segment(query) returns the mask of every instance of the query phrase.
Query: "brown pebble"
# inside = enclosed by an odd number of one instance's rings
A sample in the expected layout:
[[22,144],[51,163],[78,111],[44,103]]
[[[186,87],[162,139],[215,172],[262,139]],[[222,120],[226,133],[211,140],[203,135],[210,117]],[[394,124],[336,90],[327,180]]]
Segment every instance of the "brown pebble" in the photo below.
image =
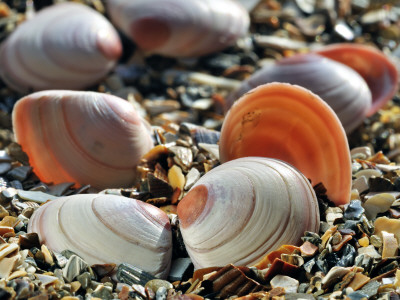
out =
[[336,252],[337,251],[338,251],[348,242],[352,239],[352,236],[350,235],[345,235],[341,238],[343,239],[337,244],[332,247],[332,250]]
[[301,255],[306,257],[310,257],[315,255],[315,254],[318,250],[318,246],[317,246],[313,244],[308,241],[305,241],[300,247]]

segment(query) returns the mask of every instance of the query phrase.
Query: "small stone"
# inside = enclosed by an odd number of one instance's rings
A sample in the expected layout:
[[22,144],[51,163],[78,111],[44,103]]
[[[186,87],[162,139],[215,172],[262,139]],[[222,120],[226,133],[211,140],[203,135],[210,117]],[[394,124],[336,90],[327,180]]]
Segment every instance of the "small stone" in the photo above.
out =
[[91,278],[91,274],[88,272],[84,272],[76,277],[76,279],[80,284],[82,288],[86,290],[87,288],[91,286],[92,281]]
[[341,220],[343,217],[343,213],[341,209],[337,207],[327,207],[329,208],[325,211],[326,219],[327,223],[333,226],[336,220]]
[[56,199],[59,198],[50,194],[45,193],[38,191],[31,191],[17,190],[17,193],[20,198],[27,201],[31,201],[42,204],[43,203],[47,202],[47,201]]
[[295,279],[288,276],[282,275],[276,275],[270,282],[272,288],[280,288],[278,287],[284,288],[286,294],[287,293],[296,293],[299,286],[299,281]]
[[360,200],[352,200],[345,210],[343,216],[346,220],[360,220],[364,212],[364,208],[362,207],[361,202]]
[[55,258],[57,264],[60,268],[64,268],[68,262],[68,258],[67,258],[63,255],[62,254],[57,252],[53,252],[53,254]]
[[314,256],[317,252],[319,247],[313,244],[308,241],[305,241],[300,247],[301,255],[305,257],[310,257]]
[[357,292],[354,292],[347,294],[347,297],[351,300],[364,300],[368,299],[368,295],[364,293],[356,291]]
[[322,285],[323,289],[329,288],[341,280],[344,276],[350,272],[350,270],[346,268],[342,267],[338,267],[336,266],[332,268],[329,271],[322,280]]
[[361,176],[353,181],[352,185],[352,189],[357,189],[360,194],[361,194],[369,189],[368,183],[367,179],[363,176]]
[[369,298],[377,294],[378,292],[378,290],[381,284],[377,281],[375,280],[371,280],[361,288],[360,292],[366,294],[367,296],[367,298]]
[[200,149],[202,149],[209,153],[212,159],[220,160],[219,159],[219,146],[215,144],[213,144],[199,143],[198,145]]
[[366,216],[371,220],[376,218],[376,217],[378,213],[382,213],[388,211],[390,207],[395,200],[395,198],[393,195],[386,193],[380,193],[366,200],[364,204],[363,204],[365,211]]
[[191,259],[189,258],[178,258],[174,260],[173,259],[171,266],[170,272],[169,273],[168,280],[172,282],[177,281],[181,281],[184,279],[185,275],[190,275],[187,273],[193,269],[193,265]]
[[16,255],[9,258],[7,257],[5,257],[0,260],[0,278],[8,278],[10,275],[16,264],[19,259],[19,256]]
[[83,259],[76,255],[72,255],[69,259],[66,265],[63,269],[63,276],[66,280],[67,282],[71,282],[79,275],[89,267],[89,266]]
[[370,238],[370,242],[375,248],[379,249],[382,245],[382,239],[377,235],[372,235]]
[[386,217],[381,217],[376,219],[374,223],[375,229],[374,234],[379,235],[383,231],[389,232],[394,234],[398,242],[400,239],[400,220],[398,219],[390,219]]
[[99,284],[91,295],[92,297],[96,297],[102,299],[110,300],[113,299],[112,290],[112,288],[110,289],[105,286],[101,284],[100,285]]
[[52,276],[41,274],[35,274],[36,278],[41,281],[42,285],[45,286],[56,282],[57,280],[58,282],[58,278],[54,276]]
[[173,288],[173,285],[169,282],[165,280],[157,279],[152,279],[145,284],[145,288],[151,289],[152,291],[157,292],[157,290],[161,287],[163,287],[167,289],[168,290]]
[[383,245],[382,254],[382,259],[388,258],[389,257],[393,257],[397,256],[398,248],[398,243],[394,235],[394,234],[386,232],[387,231],[383,231],[381,232]]
[[2,175],[8,172],[12,169],[12,167],[11,163],[7,162],[0,162],[0,175]]
[[118,266],[116,275],[118,280],[122,282],[130,285],[135,284],[143,285],[143,286],[149,281],[153,279],[155,279],[155,277],[140,269],[134,266],[124,263]]
[[368,183],[370,192],[379,192],[392,191],[394,190],[394,186],[389,179],[388,179],[381,177],[372,177],[368,179]]
[[182,170],[179,166],[175,165],[173,165],[168,171],[168,179],[169,183],[172,187],[174,190],[178,188],[181,190],[182,192],[185,184],[185,177],[182,172]]
[[372,169],[363,169],[354,174],[355,177],[358,178],[362,176],[363,176],[368,180],[372,177],[380,177],[382,176],[382,172],[380,170]]
[[159,287],[156,292],[156,300],[165,300],[167,299],[168,291],[166,287],[162,286],[163,287]]
[[24,270],[23,269],[15,271],[6,279],[10,281],[11,280],[16,278],[23,277],[27,275],[27,272]]
[[359,289],[367,283],[369,282],[370,278],[367,276],[361,273],[356,273],[353,279],[347,287],[349,287],[353,289],[355,291]]
[[358,254],[366,254],[372,258],[377,259],[381,259],[381,255],[378,252],[373,245],[368,245],[370,246],[360,248],[356,251],[358,251]]
[[193,167],[190,170],[186,176],[186,183],[184,187],[184,188],[186,191],[190,189],[200,178],[201,174],[200,173],[197,169]]
[[362,146],[364,147],[359,147],[353,148],[350,152],[352,159],[360,159],[365,160],[371,156],[372,155],[371,148],[366,146]]
[[75,184],[72,182],[63,182],[65,183],[54,184],[56,185],[51,185],[50,184],[48,193],[54,196],[58,197],[63,195]]
[[361,247],[367,247],[369,244],[369,238],[366,236],[363,237],[359,239],[358,238],[358,243],[359,243]]
[[26,180],[29,175],[30,175],[32,171],[32,167],[28,166],[21,166],[13,169],[7,173],[7,176],[13,180],[17,180],[22,182],[22,181]]
[[350,200],[360,200],[360,195],[357,189],[354,189],[351,191]]
[[49,250],[45,244],[42,244],[41,246],[41,250],[44,256],[44,259],[47,264],[52,265],[54,264],[54,261],[52,255]]
[[347,243],[344,247],[342,256],[339,261],[338,260],[337,266],[344,267],[349,267],[353,265],[354,263],[355,258],[357,254],[356,250],[355,249],[351,244]]

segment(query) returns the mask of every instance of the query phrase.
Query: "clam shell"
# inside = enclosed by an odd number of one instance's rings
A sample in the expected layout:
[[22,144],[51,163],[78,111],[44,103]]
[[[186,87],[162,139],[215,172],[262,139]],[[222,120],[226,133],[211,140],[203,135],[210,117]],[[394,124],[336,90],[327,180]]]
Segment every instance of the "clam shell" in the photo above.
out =
[[316,51],[318,54],[332,59],[348,66],[355,70],[363,77],[372,93],[372,106],[366,115],[370,116],[376,112],[396,94],[398,87],[398,74],[395,64],[381,51],[370,46],[360,44],[340,43],[326,46]]
[[56,89],[81,89],[96,83],[107,74],[115,64],[122,52],[122,46],[117,33],[108,20],[98,12],[82,4],[67,2],[51,6],[40,11],[36,16],[20,25],[16,29],[2,45],[0,51],[0,77],[13,89],[20,92],[25,92],[33,90]]
[[236,101],[226,116],[221,130],[220,145],[220,160],[224,162],[246,156],[260,156],[280,159],[289,163],[301,171],[315,185],[321,182],[326,187],[328,197],[338,205],[349,202],[351,186],[351,166],[350,153],[345,132],[336,115],[330,107],[316,95],[302,87],[283,83],[270,83],[255,88]]
[[240,37],[247,33],[249,26],[249,19],[248,12],[240,3],[230,0],[153,0],[140,0],[136,1],[126,0],[114,0],[107,3],[108,9],[112,22],[128,36],[141,48],[149,52],[174,57],[190,57],[203,55],[221,50],[231,45]]
[[17,101],[13,111],[12,118],[16,140],[27,154],[34,171],[42,181],[55,183],[72,182],[82,185],[90,184],[95,188],[101,189],[115,187],[128,187],[134,183],[136,166],[139,162],[142,155],[148,152],[153,146],[150,133],[130,103],[122,99],[111,95],[92,92],[60,91],[53,90],[33,93]]
[[239,89],[228,98],[230,104],[246,92],[253,88],[265,83],[278,82],[284,82],[298,85],[308,89],[319,96],[335,111],[347,133],[353,131],[357,126],[361,124],[371,107],[371,94],[366,83],[358,73],[349,67],[330,59],[314,54],[304,54],[282,59],[275,63],[266,65],[247,80],[243,82]]
[[293,167],[281,161],[273,159],[260,157],[246,157],[227,162],[213,169],[200,178],[178,205],[178,214],[180,221],[182,234],[186,248],[196,268],[203,268],[213,266],[221,266],[231,263],[237,265],[250,265],[255,263],[271,250],[275,250],[283,244],[299,243],[305,231],[313,231],[318,232],[319,224],[319,212],[316,196],[308,180]]
[[45,243],[49,249],[58,252],[68,249],[82,257],[88,264],[111,263],[129,263],[159,277],[165,278],[168,274],[170,266],[172,251],[172,239],[170,223],[166,214],[159,209],[142,201],[114,195],[90,194],[83,194],[64,197],[48,202],[35,211],[28,223],[28,232],[37,232],[41,243]]

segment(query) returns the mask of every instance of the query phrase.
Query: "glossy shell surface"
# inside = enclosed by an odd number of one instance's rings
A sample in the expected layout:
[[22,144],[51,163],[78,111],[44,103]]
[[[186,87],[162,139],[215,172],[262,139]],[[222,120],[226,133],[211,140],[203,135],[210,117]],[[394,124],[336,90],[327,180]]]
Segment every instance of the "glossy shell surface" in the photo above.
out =
[[164,278],[168,275],[172,252],[172,241],[170,224],[167,215],[156,207],[141,201],[120,196],[96,194],[84,194],[58,198],[41,206],[30,219],[28,226],[28,231],[38,233],[40,242],[45,244],[52,250],[58,252],[68,249],[82,257],[88,264],[111,263],[130,263],[154,275]]
[[328,197],[338,205],[348,203],[350,198],[351,178],[351,166],[350,153],[345,132],[338,118],[331,108],[315,94],[299,86],[282,83],[271,83],[259,86],[246,94],[236,101],[226,116],[221,130],[220,145],[220,161],[224,162],[246,156],[260,156],[280,159],[289,163],[301,171],[315,185],[322,182],[326,188]]
[[329,45],[317,50],[314,52],[347,65],[358,72],[364,79],[367,83],[372,94],[372,104],[371,108],[368,112],[368,116],[370,116],[376,112],[394,96],[398,88],[398,73],[395,64],[381,51],[373,47],[360,44],[341,43]]
[[128,36],[141,48],[149,52],[174,57],[190,57],[203,55],[221,50],[233,44],[240,37],[247,33],[249,25],[248,11],[239,3],[231,0],[154,0],[114,0],[107,3],[108,9],[112,22]]
[[122,52],[122,46],[117,33],[108,20],[98,12],[84,5],[70,2],[65,2],[42,10],[31,19],[24,22],[16,29],[2,45],[0,49],[0,76],[11,88],[22,93],[33,90],[58,89],[81,89],[97,83],[101,79],[112,69]]
[[94,188],[101,189],[113,187],[127,187],[134,183],[136,166],[139,162],[142,155],[148,152],[153,146],[150,132],[131,104],[124,100],[114,96],[102,93],[52,90],[39,92],[29,95],[19,100],[15,105],[12,117],[16,140],[27,154],[35,172],[42,181],[50,183],[73,182],[80,185],[90,184]]
[[255,263],[270,251],[275,250],[283,244],[292,243],[298,243],[306,230],[317,232],[319,227],[319,213],[317,201],[314,191],[308,180],[294,168],[286,163],[278,160],[260,157],[246,157],[227,162],[206,173],[191,189],[178,205],[178,214],[180,221],[182,235],[188,252],[196,268],[201,268],[215,266],[223,266],[229,263],[237,265],[251,265]]
[[284,82],[298,85],[308,89],[319,96],[335,111],[347,133],[352,132],[356,127],[362,123],[371,107],[371,93],[366,83],[358,73],[349,67],[330,59],[314,54],[304,54],[282,59],[282,60],[266,65],[248,79],[242,83],[241,87],[228,98],[230,104],[241,96],[246,92],[260,85],[273,82]]

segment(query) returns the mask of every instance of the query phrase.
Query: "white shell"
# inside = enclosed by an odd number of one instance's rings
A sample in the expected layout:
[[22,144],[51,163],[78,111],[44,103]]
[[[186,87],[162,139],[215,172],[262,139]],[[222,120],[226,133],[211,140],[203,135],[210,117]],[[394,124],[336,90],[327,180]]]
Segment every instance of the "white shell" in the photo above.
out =
[[55,183],[72,182],[82,185],[90,184],[93,188],[102,189],[113,187],[129,187],[134,183],[136,175],[136,167],[142,156],[153,147],[151,132],[130,103],[118,97],[103,93],[51,90],[31,94],[17,101],[13,111],[12,118],[16,140],[27,154],[34,171],[42,181]]
[[122,46],[117,33],[108,20],[98,12],[82,4],[67,2],[51,6],[40,11],[36,16],[20,25],[16,29],[3,44],[0,50],[0,75],[7,85],[20,92],[49,89],[81,89],[94,84],[106,75],[114,66],[122,52]]
[[89,264],[110,263],[129,263],[163,279],[168,275],[172,252],[172,238],[169,220],[166,214],[156,207],[141,201],[120,196],[97,194],[83,194],[65,197],[48,202],[37,209],[30,219],[28,226],[28,232],[34,232],[38,233],[40,241],[52,250],[58,252],[68,249],[79,255]]
[[275,63],[266,65],[254,74],[247,80],[243,82],[240,88],[229,96],[229,101],[230,105],[241,96],[253,88],[266,83],[277,82],[284,82],[298,85],[308,89],[322,98],[335,112],[339,118],[346,132],[350,133],[364,120],[371,106],[372,98],[371,93],[366,82],[356,71],[345,65],[330,59],[314,54],[305,54],[283,59]]
[[319,224],[319,213],[317,201],[314,191],[308,180],[294,168],[283,162],[275,159],[256,157],[246,157],[227,162],[213,169],[200,178],[189,192],[181,201],[178,206],[178,214],[180,221],[182,235],[188,252],[196,268],[202,268],[214,266],[223,266],[230,263],[237,265],[251,265],[255,263],[270,251],[275,250],[283,244],[299,243],[305,231],[318,232]]
[[136,0],[113,0],[108,2],[108,9],[112,22],[136,43],[139,47],[152,53],[160,54],[173,57],[190,57],[203,55],[221,50],[231,45],[240,37],[247,33],[249,25],[249,19],[248,12],[239,2],[229,0]]

